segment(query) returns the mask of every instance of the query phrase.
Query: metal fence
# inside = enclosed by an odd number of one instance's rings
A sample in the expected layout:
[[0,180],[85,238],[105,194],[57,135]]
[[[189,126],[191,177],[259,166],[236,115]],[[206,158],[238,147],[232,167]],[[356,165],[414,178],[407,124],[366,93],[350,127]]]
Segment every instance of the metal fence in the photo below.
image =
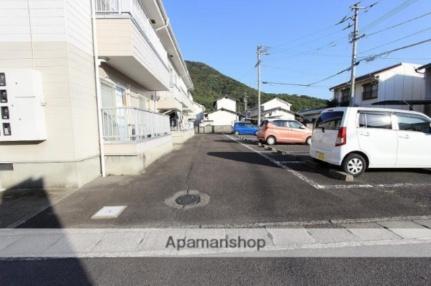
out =
[[106,108],[102,109],[103,129],[103,133],[105,142],[125,143],[136,142],[141,142],[153,138],[163,136],[170,134],[170,128],[169,117],[164,115],[137,108],[124,107],[120,108]]

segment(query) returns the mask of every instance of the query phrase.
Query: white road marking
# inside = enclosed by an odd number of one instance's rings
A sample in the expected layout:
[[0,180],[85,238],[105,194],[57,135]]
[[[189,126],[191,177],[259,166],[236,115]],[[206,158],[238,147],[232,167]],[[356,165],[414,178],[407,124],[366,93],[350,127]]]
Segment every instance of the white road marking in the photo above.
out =
[[308,184],[317,189],[320,189],[322,186],[310,179],[296,171],[282,164],[278,161],[264,154],[260,151],[258,151],[240,142],[234,138],[228,135],[224,135],[234,141],[238,143],[244,147],[258,154],[271,162],[277,166],[287,171],[301,180]]
[[114,219],[119,217],[124,210],[125,210],[127,206],[104,206],[91,217],[91,219]]
[[[313,180],[298,172],[288,167],[284,164],[288,162],[295,162],[297,161],[278,161],[262,153],[268,153],[272,151],[258,151],[244,144],[228,135],[224,135],[230,139],[240,144],[250,150],[258,154],[268,160],[274,164],[287,171],[316,189],[327,190],[333,189],[334,190],[357,189],[385,188],[404,188],[427,187],[431,187],[431,183],[406,183],[384,184],[345,184],[323,185],[319,184]],[[298,163],[292,163],[295,164],[300,164]],[[299,162],[303,161],[298,161]]]

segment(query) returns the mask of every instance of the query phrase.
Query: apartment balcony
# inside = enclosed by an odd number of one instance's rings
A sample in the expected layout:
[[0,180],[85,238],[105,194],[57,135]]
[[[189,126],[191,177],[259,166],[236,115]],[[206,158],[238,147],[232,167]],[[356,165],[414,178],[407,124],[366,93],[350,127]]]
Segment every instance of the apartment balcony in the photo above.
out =
[[171,69],[167,53],[151,24],[142,7],[141,0],[96,0],[96,11],[97,19],[96,23],[97,31],[98,51],[99,57],[103,57],[107,59],[107,63],[124,74],[142,85],[149,90],[169,90],[171,77]]
[[103,135],[105,143],[137,143],[160,137],[165,136],[170,134],[170,126],[169,117],[164,115],[137,108],[122,107],[120,108],[106,108],[102,109],[103,129]]

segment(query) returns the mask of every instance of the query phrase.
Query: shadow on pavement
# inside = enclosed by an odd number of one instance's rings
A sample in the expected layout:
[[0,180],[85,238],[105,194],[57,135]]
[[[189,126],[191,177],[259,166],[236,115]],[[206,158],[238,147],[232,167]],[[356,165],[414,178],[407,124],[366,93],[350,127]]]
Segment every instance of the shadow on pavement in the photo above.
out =
[[256,153],[254,152],[208,152],[207,155],[223,159],[241,162],[251,164],[255,164],[260,165],[277,168],[280,168],[268,160],[262,157]]
[[[6,254],[2,255],[2,251],[8,252],[10,247],[20,250],[23,249],[37,249],[38,245],[41,241],[41,236],[38,241],[32,241],[33,236],[37,240],[38,233],[35,230],[35,234],[29,237],[25,237],[11,244],[0,247],[0,285],[35,285],[34,281],[43,281],[44,285],[94,285],[78,258],[67,258],[67,270],[59,276],[57,271],[51,267],[48,268],[38,267],[39,263],[35,256],[30,259],[25,257],[15,258],[8,258]],[[0,218],[2,232],[7,234],[7,229],[13,230],[13,228],[6,228],[12,225],[22,223],[48,206],[50,210],[51,218],[56,228],[62,228],[61,222],[58,218],[53,207],[49,196],[45,188],[44,179],[29,179],[7,189],[0,194]],[[67,241],[62,241],[62,247],[69,250],[74,248]],[[18,214],[24,209],[28,212],[21,215]],[[9,218],[6,225],[3,225],[6,223],[5,218]],[[53,240],[53,245],[59,241]],[[2,271],[2,269],[9,269],[9,271]],[[33,213],[28,210],[32,207]],[[12,218],[17,220],[11,223]],[[33,201],[35,206],[31,206]],[[53,238],[48,236],[46,239]]]

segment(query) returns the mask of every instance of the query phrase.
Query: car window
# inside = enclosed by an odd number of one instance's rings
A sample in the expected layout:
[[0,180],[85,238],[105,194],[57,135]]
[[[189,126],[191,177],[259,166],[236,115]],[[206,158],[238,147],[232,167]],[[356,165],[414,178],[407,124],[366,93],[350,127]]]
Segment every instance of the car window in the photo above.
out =
[[391,115],[388,113],[384,112],[378,113],[380,112],[360,112],[359,121],[359,127],[362,128],[386,129],[392,129],[392,124]]
[[276,120],[271,123],[279,127],[286,127],[288,126],[288,122],[284,120]]
[[338,130],[340,127],[342,119],[343,119],[344,113],[343,111],[332,111],[328,112],[325,112],[321,114],[319,118],[316,122],[316,128],[322,128],[330,130]]
[[298,129],[302,128],[303,125],[300,123],[296,121],[290,121],[289,124],[290,128],[293,128]]
[[415,115],[399,113],[398,113],[396,114],[395,114],[398,120],[398,124],[399,130],[421,132],[429,134],[431,133],[430,122],[429,120],[423,117]]

